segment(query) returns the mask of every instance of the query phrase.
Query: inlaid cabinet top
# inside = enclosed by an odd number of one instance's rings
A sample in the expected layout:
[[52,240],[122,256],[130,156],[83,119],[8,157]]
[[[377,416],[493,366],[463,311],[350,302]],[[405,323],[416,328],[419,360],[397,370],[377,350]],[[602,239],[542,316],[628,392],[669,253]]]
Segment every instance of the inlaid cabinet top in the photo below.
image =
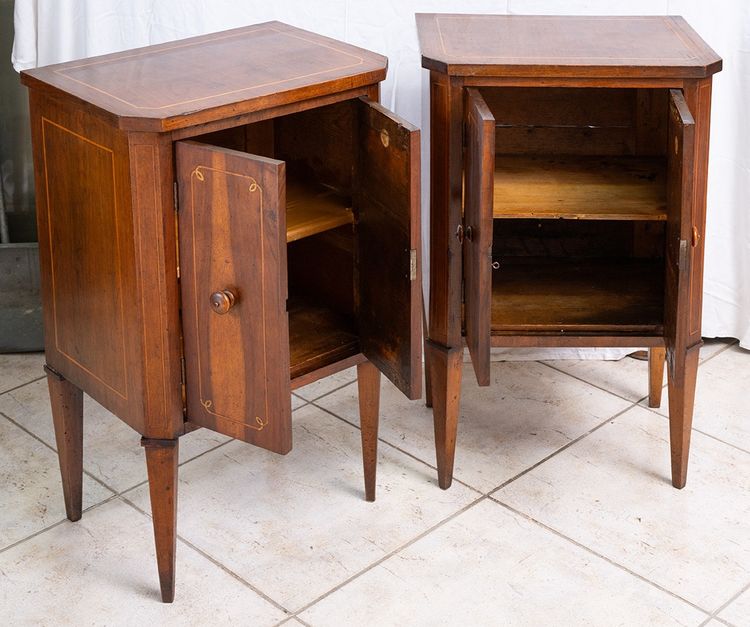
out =
[[380,55],[319,35],[278,22],[270,22],[252,26],[50,66],[22,72],[22,82],[33,88],[71,95],[112,115],[120,128],[146,130],[168,130],[223,117],[228,113],[242,113],[306,98],[377,83],[385,78],[387,59]]
[[721,59],[697,34],[681,16],[531,16],[507,15],[416,14],[423,67],[453,75],[579,77],[632,77],[645,78],[668,77],[701,78],[721,70]]

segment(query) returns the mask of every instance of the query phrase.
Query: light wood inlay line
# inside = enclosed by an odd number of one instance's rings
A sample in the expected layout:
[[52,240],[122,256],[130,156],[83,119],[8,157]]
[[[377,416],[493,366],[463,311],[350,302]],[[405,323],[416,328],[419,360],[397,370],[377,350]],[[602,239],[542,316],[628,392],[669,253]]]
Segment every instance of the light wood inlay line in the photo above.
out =
[[[326,44],[269,26],[255,31],[269,30],[291,38],[296,38],[329,49],[353,59],[353,63],[328,68],[312,73],[290,77],[282,80],[256,84],[237,89],[217,93],[197,98],[174,102],[158,106],[140,106],[86,82],[68,75],[70,71],[84,67],[109,63],[119,63],[123,59],[158,54],[153,52],[143,52],[120,57],[116,59],[110,59],[69,67],[55,71],[55,73],[67,79],[82,85],[138,110],[156,111],[180,105],[185,105],[262,88],[275,86],[294,81],[352,68],[363,65],[364,59],[351,53]],[[208,42],[202,41],[176,45],[165,50],[171,50],[202,45]],[[234,37],[246,36],[248,32],[244,32],[215,38],[208,41],[217,41]]]
[[[147,160],[150,165],[152,179],[150,203],[145,203],[134,212],[136,227],[140,236],[138,240],[138,249],[141,283],[141,308],[144,322],[143,333],[144,343],[150,335],[145,323],[147,319],[147,305],[144,296],[149,281],[144,263],[142,242],[148,239],[149,230],[143,228],[143,214],[149,211],[158,211],[159,205],[158,174],[157,169],[156,146],[149,144],[134,145],[134,151],[143,153],[142,159],[133,159],[136,181],[142,181],[145,177],[140,168]],[[159,336],[159,344],[162,379],[162,411],[164,416],[168,415],[166,391],[170,388],[166,370],[166,359],[164,342]],[[157,294],[165,294],[165,287],[163,283],[164,269],[163,259],[160,254],[157,278]],[[159,322],[158,334],[161,334],[165,328],[164,319],[165,314],[162,302],[158,308]],[[163,239],[161,229],[157,227],[154,231],[158,250],[163,250]],[[143,349],[145,371],[149,371],[149,352],[145,344]],[[151,398],[150,377],[144,377],[144,384],[147,398]]]
[[[200,170],[204,170],[245,179],[251,181],[248,189],[251,193],[259,192],[260,244],[261,276],[265,276],[265,264],[263,206],[263,192],[262,188],[253,177],[204,165],[197,165],[191,175],[191,218],[193,257],[193,266],[197,257],[195,243],[198,239],[195,226],[195,178],[203,182],[205,177]],[[195,318],[198,337],[196,354],[199,375],[198,379],[199,399],[206,412],[218,417],[255,430],[260,431],[268,424],[269,409],[267,393],[264,397],[265,414],[262,418],[255,416],[256,424],[251,424],[244,420],[239,420],[211,410],[213,400],[204,398],[203,384],[203,371],[201,363],[201,344],[200,337],[201,329],[199,313],[199,299],[195,297]],[[266,327],[265,289],[261,289],[261,309],[262,329]],[[266,335],[264,331],[263,336],[263,361],[264,373],[267,373],[267,358]],[[193,276],[194,294],[200,294],[197,282],[197,274],[194,269]]]
[[[126,385],[125,391],[117,389],[61,348],[58,340],[59,336],[56,297],[54,251],[52,231],[52,217],[53,212],[50,202],[50,192],[47,150],[46,125],[53,126],[71,135],[80,140],[108,153],[111,161],[113,190],[116,189],[116,179],[114,155],[113,150],[43,116],[42,117],[42,152],[44,168],[44,181],[48,215],[47,224],[47,231],[50,259],[50,271],[55,343],[55,349],[83,371],[101,383],[126,402],[128,398]],[[121,337],[121,348],[124,382],[128,380],[126,352],[126,343],[124,335],[124,308],[122,298],[119,298]],[[121,275],[120,238],[116,220],[115,223],[115,239],[118,294],[123,294]],[[112,210],[117,214],[117,195],[113,193],[113,205]]]
[[[462,53],[461,58],[466,59],[477,59],[486,62],[490,60],[498,60],[513,61],[517,60],[532,61],[548,60],[557,62],[561,59],[550,56],[532,56],[516,57],[505,55],[491,55],[485,54],[471,55]],[[662,57],[662,61],[689,61],[697,59],[693,43],[685,38],[679,30],[675,28],[672,20],[664,20],[665,24],[678,38],[692,54],[688,56]],[[437,15],[435,20],[443,54],[450,55],[446,47],[440,20],[459,19],[467,20],[472,15]],[[600,56],[584,55],[582,56],[565,56],[564,60],[583,60],[592,61],[596,59],[609,60],[626,60],[638,61],[643,57],[626,57],[621,55],[613,56]],[[586,16],[574,16],[579,20],[606,21],[613,21],[622,20],[621,16],[614,17]],[[647,21],[654,20],[652,16],[639,17],[635,16],[628,18],[634,21]],[[538,15],[533,19],[558,19],[558,16],[548,16]]]

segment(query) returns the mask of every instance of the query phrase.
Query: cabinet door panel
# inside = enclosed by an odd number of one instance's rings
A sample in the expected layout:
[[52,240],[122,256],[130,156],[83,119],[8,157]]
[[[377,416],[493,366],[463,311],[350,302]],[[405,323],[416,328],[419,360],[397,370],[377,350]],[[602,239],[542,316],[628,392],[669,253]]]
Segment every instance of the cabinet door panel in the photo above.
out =
[[185,351],[187,417],[192,422],[279,453],[287,453],[291,447],[291,414],[287,299],[284,163],[231,150],[187,141],[175,145],[180,209],[178,215],[184,345]]
[[495,119],[478,91],[469,88],[466,92],[466,141],[464,195],[464,232],[463,255],[465,305],[464,313],[466,341],[479,385],[490,385],[490,341],[492,286],[493,194],[495,134]]
[[355,301],[362,352],[373,363],[410,399],[421,397],[421,332],[420,229],[420,156],[419,131],[374,102],[361,98],[358,108],[358,127],[359,155],[355,173],[355,192],[354,196],[356,245]]
[[670,89],[668,138],[667,223],[665,301],[665,341],[668,349],[687,345],[689,332],[690,266],[690,248],[692,244],[692,207],[694,136],[694,121],[681,90]]

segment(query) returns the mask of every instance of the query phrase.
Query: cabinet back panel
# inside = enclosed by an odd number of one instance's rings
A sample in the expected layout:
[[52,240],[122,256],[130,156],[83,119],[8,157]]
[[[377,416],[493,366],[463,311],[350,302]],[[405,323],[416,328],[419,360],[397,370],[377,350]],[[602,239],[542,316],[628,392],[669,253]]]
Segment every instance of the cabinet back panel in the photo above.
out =
[[666,147],[666,90],[607,88],[485,88],[480,91],[496,120],[496,152],[510,154],[624,155],[640,154],[649,155],[664,154]]
[[228,128],[197,136],[193,139],[199,142],[267,157],[274,158],[274,123],[272,119],[246,125]]
[[353,248],[354,244],[352,226],[348,225],[293,242],[288,245],[288,268],[290,297],[295,294],[304,296],[306,300],[319,303],[345,315],[353,316],[354,310],[353,292],[354,284],[353,271],[354,265]]
[[619,258],[625,257],[652,258],[663,257],[665,232],[664,223],[649,223],[621,221],[545,220],[521,219],[515,220],[494,221],[493,258],[530,256],[534,257]]
[[292,175],[312,179],[319,183],[333,187],[350,195],[352,188],[352,173],[355,160],[356,136],[354,100],[342,102],[312,109],[276,119],[274,132],[275,158],[287,161],[287,171]]

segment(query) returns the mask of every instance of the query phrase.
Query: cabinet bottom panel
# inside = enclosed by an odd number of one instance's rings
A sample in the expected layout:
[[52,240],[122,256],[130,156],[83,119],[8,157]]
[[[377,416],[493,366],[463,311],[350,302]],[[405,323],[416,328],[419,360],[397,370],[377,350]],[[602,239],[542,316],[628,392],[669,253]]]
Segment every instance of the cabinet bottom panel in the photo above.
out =
[[493,272],[491,329],[494,336],[508,333],[529,334],[558,334],[567,333],[613,335],[659,335],[663,333],[664,274],[663,261],[658,260],[586,258],[573,259],[524,257],[504,257],[497,270]]
[[340,314],[329,308],[311,303],[301,298],[296,298],[289,301],[290,378],[295,379],[318,369],[358,354],[360,350],[359,340],[355,330],[353,320],[348,316]]

